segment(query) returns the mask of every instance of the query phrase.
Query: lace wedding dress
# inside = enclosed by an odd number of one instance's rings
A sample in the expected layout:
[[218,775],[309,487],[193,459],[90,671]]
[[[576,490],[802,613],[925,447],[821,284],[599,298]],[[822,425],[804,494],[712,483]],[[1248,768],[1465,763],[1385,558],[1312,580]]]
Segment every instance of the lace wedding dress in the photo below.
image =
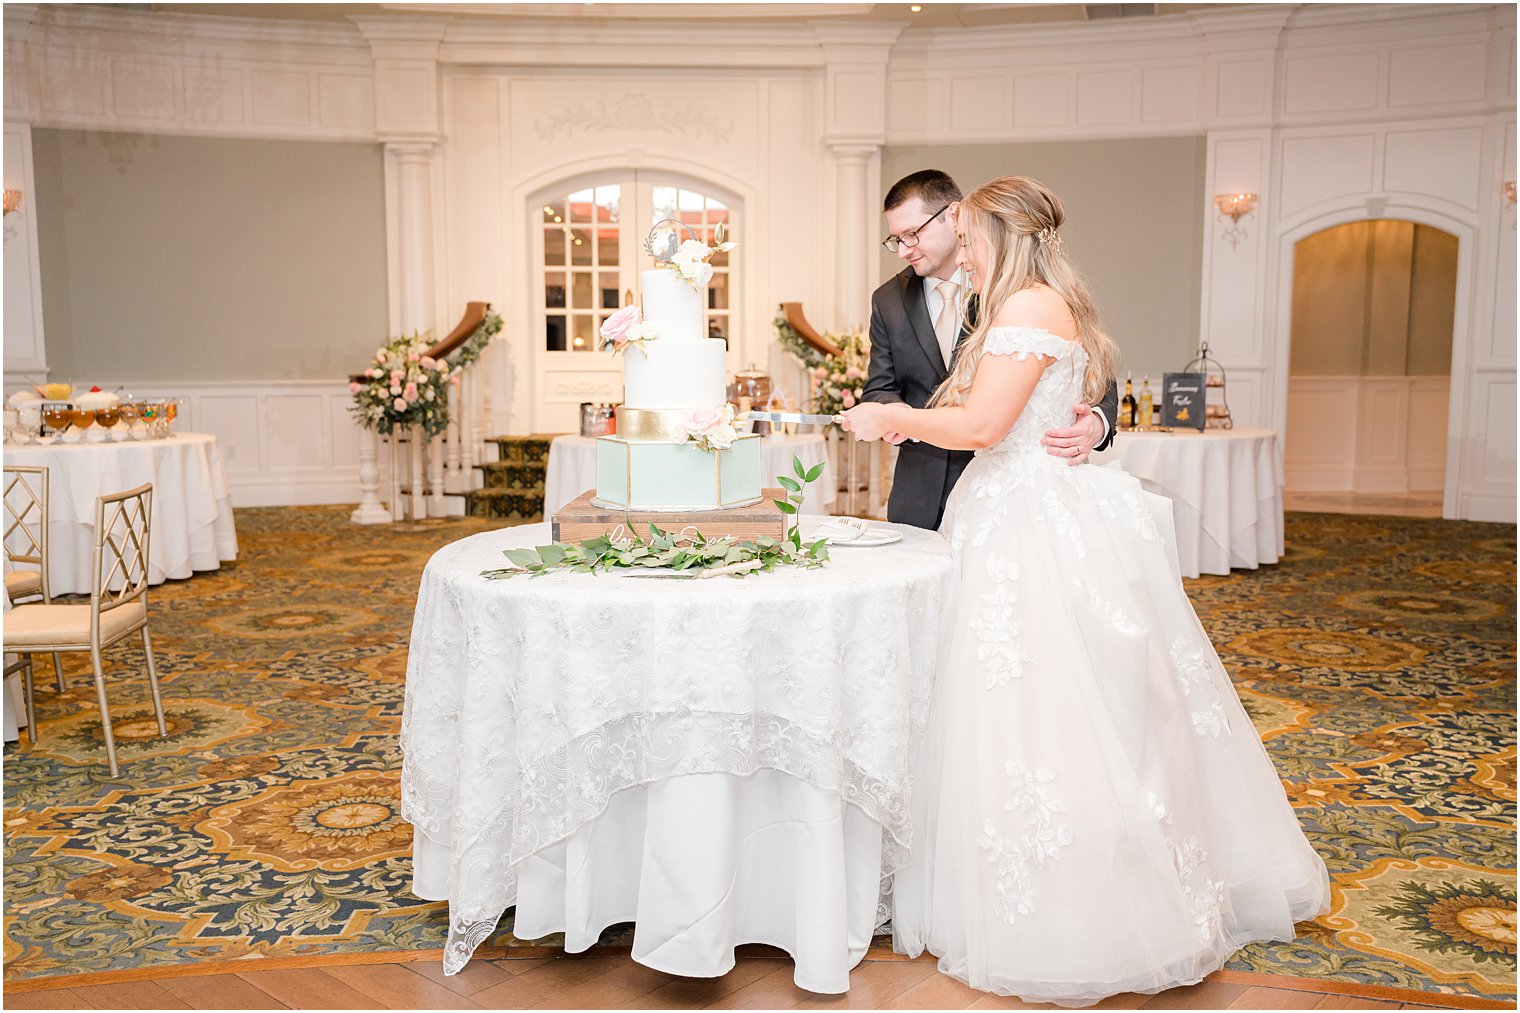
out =
[[1152,992],[1201,980],[1247,942],[1293,938],[1294,924],[1326,909],[1328,874],[1300,830],[1280,782],[1176,576],[1137,480],[1116,468],[1066,465],[1039,445],[1047,428],[1068,425],[1081,394],[1087,353],[1078,345],[1036,328],[1004,327],[989,332],[985,354],[1053,356],[1012,432],[970,464],[949,500],[941,531],[950,539],[959,568],[951,622],[937,668],[929,730],[912,789],[913,835],[910,863],[895,877],[893,926],[896,949],[915,956],[927,949],[940,957],[940,970],[979,989],[1076,1007],[1122,991]]

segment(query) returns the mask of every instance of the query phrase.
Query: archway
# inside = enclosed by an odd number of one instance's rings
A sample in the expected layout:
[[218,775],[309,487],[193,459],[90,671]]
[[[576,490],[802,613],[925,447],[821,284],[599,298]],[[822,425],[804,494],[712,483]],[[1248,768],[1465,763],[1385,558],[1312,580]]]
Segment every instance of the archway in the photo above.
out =
[[1401,219],[1370,219],[1331,226],[1298,239],[1293,245],[1285,452],[1286,497],[1290,509],[1346,510],[1440,517],[1443,505],[1460,248],[1459,237],[1434,226]]

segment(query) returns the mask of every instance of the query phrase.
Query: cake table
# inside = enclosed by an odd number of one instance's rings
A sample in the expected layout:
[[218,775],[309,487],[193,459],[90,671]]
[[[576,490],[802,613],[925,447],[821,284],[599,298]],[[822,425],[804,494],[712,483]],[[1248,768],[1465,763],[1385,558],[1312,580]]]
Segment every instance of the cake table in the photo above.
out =
[[726,974],[741,942],[769,943],[793,954],[797,985],[816,992],[841,993],[886,912],[879,901],[883,877],[902,864],[909,842],[908,776],[925,724],[952,564],[948,544],[936,532],[886,525],[903,538],[881,547],[835,547],[828,566],[708,579],[562,573],[487,581],[479,571],[507,565],[502,549],[547,544],[547,523],[481,533],[439,549],[424,571],[412,630],[401,741],[403,816],[414,825],[414,893],[450,904],[445,970],[457,972],[515,904],[514,934],[525,940],[563,931],[567,951],[584,951],[611,923],[634,922],[633,959],[670,973],[705,977]]

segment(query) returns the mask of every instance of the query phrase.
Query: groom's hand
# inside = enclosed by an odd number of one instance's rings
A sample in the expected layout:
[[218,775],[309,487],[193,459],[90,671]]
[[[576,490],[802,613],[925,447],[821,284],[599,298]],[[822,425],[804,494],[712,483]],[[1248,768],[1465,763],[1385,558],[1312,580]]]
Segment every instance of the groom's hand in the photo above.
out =
[[1076,418],[1070,427],[1047,430],[1041,442],[1052,456],[1065,458],[1070,465],[1086,463],[1093,449],[1103,436],[1103,423],[1087,403],[1078,403],[1074,409]]

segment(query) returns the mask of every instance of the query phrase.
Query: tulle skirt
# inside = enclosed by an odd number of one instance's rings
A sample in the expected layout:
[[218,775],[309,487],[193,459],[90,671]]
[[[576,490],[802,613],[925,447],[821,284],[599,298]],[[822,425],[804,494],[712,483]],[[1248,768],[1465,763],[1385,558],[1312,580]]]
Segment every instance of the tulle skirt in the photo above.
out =
[[1201,980],[1248,942],[1292,939],[1295,924],[1327,909],[1327,871],[1302,834],[1278,777],[1176,575],[1136,480],[1116,468],[1070,467],[1039,452],[973,461],[951,498],[942,529],[958,552],[959,582],[939,666],[927,740],[915,766],[912,855],[894,881],[893,943],[900,952],[938,954],[940,970],[978,989],[1069,1006],[1088,1005],[1120,991],[1152,992]]

